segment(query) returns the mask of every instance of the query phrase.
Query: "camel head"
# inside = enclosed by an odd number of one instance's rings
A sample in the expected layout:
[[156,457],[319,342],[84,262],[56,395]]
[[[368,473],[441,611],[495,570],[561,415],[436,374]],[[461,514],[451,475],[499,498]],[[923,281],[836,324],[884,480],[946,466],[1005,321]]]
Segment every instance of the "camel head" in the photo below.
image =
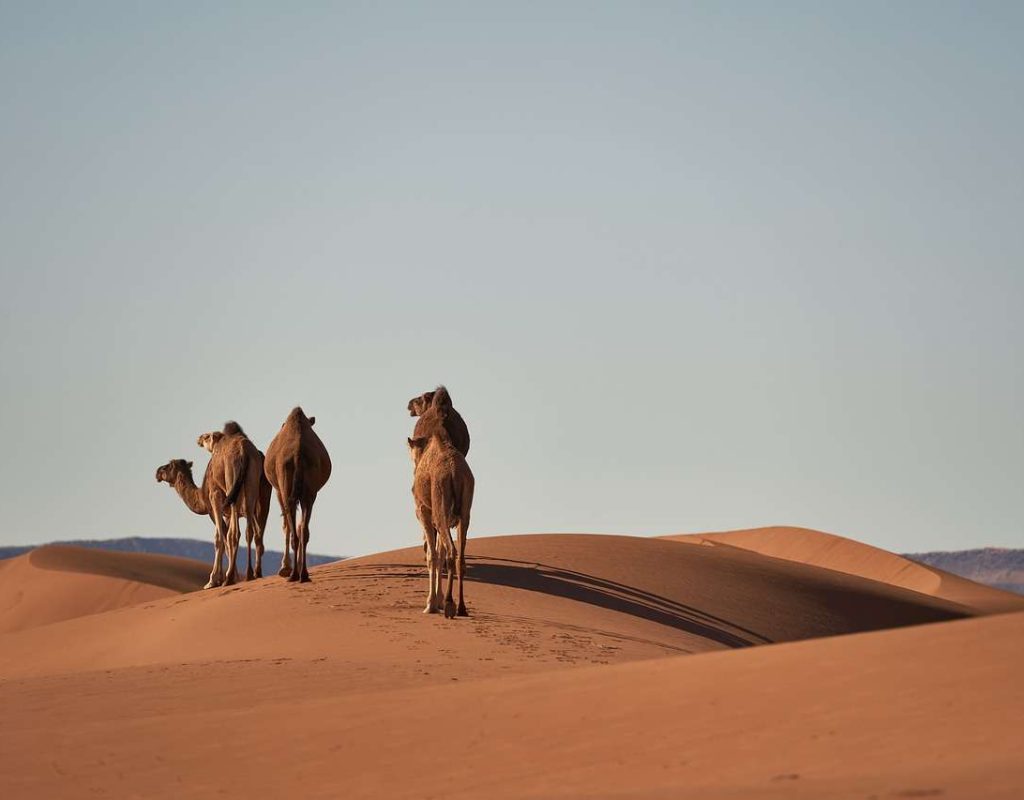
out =
[[157,482],[166,482],[173,486],[179,475],[186,474],[191,477],[192,462],[181,459],[173,459],[166,464],[160,467],[156,471],[156,478]]
[[439,385],[435,390],[426,392],[421,395],[410,400],[407,406],[411,417],[422,416],[428,408],[435,407],[448,409],[452,407],[450,395],[447,389],[444,385]]
[[408,402],[407,407],[411,417],[417,417],[422,415],[431,404],[434,395],[434,391],[426,392],[419,396],[413,398]]
[[221,432],[208,432],[200,435],[197,440],[198,446],[207,450],[212,453],[218,442],[223,438],[225,434]]
[[307,416],[301,407],[295,406],[289,414],[282,426],[283,427],[290,422],[294,422],[300,424],[305,421],[311,428],[315,424],[316,418],[315,416]]

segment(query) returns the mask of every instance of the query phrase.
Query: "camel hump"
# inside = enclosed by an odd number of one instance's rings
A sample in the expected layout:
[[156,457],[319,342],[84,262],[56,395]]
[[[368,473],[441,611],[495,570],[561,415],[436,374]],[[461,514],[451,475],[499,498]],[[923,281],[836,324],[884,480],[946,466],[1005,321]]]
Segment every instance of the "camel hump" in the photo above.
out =
[[225,422],[222,431],[222,433],[229,436],[236,435],[246,436],[245,432],[239,424],[236,421],[230,420]]
[[308,417],[301,406],[295,406],[286,419],[284,424],[286,425],[290,423],[302,426],[307,425],[311,426],[315,421],[315,417]]
[[452,402],[449,391],[447,389],[444,385],[440,385],[435,389],[431,403],[432,407],[437,408],[449,409],[452,408]]

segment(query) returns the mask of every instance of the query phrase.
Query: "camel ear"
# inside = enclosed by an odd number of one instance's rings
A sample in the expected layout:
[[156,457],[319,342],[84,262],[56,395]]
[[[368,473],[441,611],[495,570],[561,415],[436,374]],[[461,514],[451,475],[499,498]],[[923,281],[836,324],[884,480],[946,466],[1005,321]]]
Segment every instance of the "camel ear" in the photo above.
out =
[[187,467],[191,470],[193,466],[193,462],[192,461],[188,461],[187,463]]
[[310,418],[309,416],[309,423],[312,427],[315,424],[316,418],[315,416],[311,416]]

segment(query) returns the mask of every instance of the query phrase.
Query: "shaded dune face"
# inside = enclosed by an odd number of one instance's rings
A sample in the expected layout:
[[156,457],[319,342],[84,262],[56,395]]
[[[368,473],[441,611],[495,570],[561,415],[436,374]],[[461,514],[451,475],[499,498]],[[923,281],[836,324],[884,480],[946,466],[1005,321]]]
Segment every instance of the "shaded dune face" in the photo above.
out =
[[863,577],[940,598],[988,613],[1024,610],[1024,597],[977,583],[933,567],[915,562],[897,554],[837,535],[798,527],[777,526],[761,528],[709,533],[673,535],[660,538],[683,543],[739,549],[767,556]]

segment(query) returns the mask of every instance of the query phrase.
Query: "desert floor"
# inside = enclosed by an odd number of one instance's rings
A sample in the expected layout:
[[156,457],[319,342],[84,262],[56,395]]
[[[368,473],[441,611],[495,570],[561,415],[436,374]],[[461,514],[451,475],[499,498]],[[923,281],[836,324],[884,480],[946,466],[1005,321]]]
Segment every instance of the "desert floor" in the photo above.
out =
[[289,584],[277,576],[209,591],[189,591],[205,582],[208,566],[180,559],[49,546],[0,564],[0,797],[365,797],[1006,798],[1024,798],[1024,686],[1018,676],[1024,652],[1024,598],[972,583],[848,539],[805,529],[770,528],[656,538],[544,534],[471,539],[467,591],[470,618],[451,620],[421,614],[427,583],[419,546],[317,567],[311,584]]

